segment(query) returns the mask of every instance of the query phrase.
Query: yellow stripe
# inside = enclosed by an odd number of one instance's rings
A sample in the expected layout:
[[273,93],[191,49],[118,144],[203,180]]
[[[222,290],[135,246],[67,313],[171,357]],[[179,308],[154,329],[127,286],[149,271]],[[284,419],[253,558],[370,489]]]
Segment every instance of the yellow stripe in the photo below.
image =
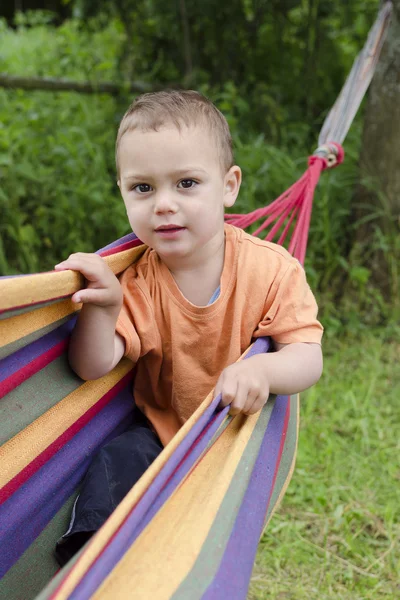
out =
[[196,468],[176,491],[152,520],[92,598],[98,600],[123,600],[129,597],[132,590],[135,590],[135,600],[147,600],[151,598],[159,600],[168,600],[189,573],[198,557],[237,468],[260,414],[249,416],[239,415],[233,420]]
[[76,304],[67,299],[51,305],[0,321],[0,347],[5,346],[37,331],[49,325],[58,321],[63,318],[80,310],[82,304]]
[[[149,487],[180,444],[195,424],[199,420],[213,400],[213,392],[212,390],[201,405],[185,423],[171,441],[134,486],[88,545],[77,562],[68,574],[55,598],[57,600],[67,600],[71,593],[114,534],[129,515],[134,507]],[[251,345],[239,360],[243,358],[252,349]]]
[[[58,272],[54,271],[26,276],[0,280],[0,310],[3,310],[50,300],[62,296],[71,295],[82,287],[83,283],[83,277],[77,272],[68,270]],[[107,263],[116,275],[120,273],[136,260],[146,250],[146,246],[143,245],[138,247],[123,251],[104,258]]]
[[71,426],[124,376],[132,367],[132,363],[127,359],[123,359],[115,369],[107,375],[100,379],[83,383],[78,389],[74,391],[6,443],[0,449],[0,463],[2,467],[0,473],[0,487],[5,485],[39,455]]
[[146,491],[182,441],[210,404],[213,398],[213,392],[211,392],[193,415],[189,418],[171,441],[164,449],[126,496],[99,531],[92,539],[82,554],[80,558],[68,574],[54,600],[68,600],[69,596],[94,561],[108,543],[110,539],[131,512],[133,508]]

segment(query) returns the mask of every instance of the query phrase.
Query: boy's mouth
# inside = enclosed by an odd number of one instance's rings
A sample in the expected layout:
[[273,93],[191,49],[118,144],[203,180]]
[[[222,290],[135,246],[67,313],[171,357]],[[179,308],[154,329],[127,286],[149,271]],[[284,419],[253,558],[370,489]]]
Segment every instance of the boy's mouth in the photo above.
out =
[[155,232],[165,238],[169,238],[171,239],[176,237],[177,236],[187,228],[174,224],[169,224],[167,225],[162,225],[156,228]]
[[173,231],[177,231],[185,229],[184,227],[177,225],[173,224],[169,224],[167,225],[162,225],[156,228],[155,231],[158,232]]

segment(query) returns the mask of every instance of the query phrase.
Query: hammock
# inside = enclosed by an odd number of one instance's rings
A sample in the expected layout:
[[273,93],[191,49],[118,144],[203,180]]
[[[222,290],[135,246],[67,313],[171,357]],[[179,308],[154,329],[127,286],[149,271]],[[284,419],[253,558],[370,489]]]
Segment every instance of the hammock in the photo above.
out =
[[[259,539],[285,491],[293,471],[297,445],[299,397],[271,397],[263,409],[256,415],[229,417],[227,408],[219,411],[211,393],[154,462],[91,541],[59,572],[53,553],[55,541],[65,532],[80,482],[93,456],[99,447],[129,426],[132,412],[132,364],[124,358],[111,373],[98,380],[83,382],[70,370],[66,356],[68,338],[76,320],[77,307],[69,298],[83,284],[81,275],[68,271],[0,278],[0,395],[1,429],[0,516],[1,572],[0,599],[46,600],[125,599],[245,599]],[[247,215],[226,215],[227,221],[244,228],[263,218],[258,233],[270,225],[269,240],[278,235],[280,244],[291,231],[290,251],[304,262],[313,193],[321,171],[342,161],[341,144],[372,76],[390,16],[390,2],[384,6],[321,133],[317,152],[309,159],[309,168],[302,178],[271,205]],[[122,272],[145,250],[133,233],[99,251],[116,275]],[[240,359],[269,349],[268,339],[258,339]]]

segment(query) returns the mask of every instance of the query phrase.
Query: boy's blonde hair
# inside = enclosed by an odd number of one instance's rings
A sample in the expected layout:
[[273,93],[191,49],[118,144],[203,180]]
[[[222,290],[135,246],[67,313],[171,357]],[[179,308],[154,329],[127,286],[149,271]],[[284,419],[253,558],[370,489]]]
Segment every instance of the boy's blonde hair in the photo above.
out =
[[216,141],[222,169],[225,174],[233,164],[233,144],[228,124],[222,113],[215,107],[213,103],[200,93],[192,90],[166,90],[164,91],[143,94],[136,98],[127,111],[121,121],[117,136],[115,153],[118,178],[120,174],[119,169],[118,152],[121,139],[125,133],[137,129],[144,131],[152,130],[156,131],[163,126],[172,124],[180,130],[183,125],[189,127],[195,125],[206,126]]

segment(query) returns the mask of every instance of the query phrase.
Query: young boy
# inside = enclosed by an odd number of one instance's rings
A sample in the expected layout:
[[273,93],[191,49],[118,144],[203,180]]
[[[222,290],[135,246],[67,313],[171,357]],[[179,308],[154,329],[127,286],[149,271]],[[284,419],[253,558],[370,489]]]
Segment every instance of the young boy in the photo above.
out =
[[[132,486],[214,387],[214,397],[221,395],[221,406],[231,405],[230,414],[251,414],[260,410],[271,394],[294,394],[315,384],[322,372],[321,326],[317,319],[317,306],[300,264],[280,246],[265,242],[224,223],[224,208],[234,205],[241,183],[241,169],[233,162],[232,141],[226,120],[211,102],[195,91],[166,91],[141,96],[130,107],[121,122],[116,143],[118,182],[132,229],[148,248],[140,259],[126,270],[119,281],[99,255],[76,253],[55,267],[80,271],[87,279],[87,286],[73,295],[72,300],[83,304],[70,344],[69,359],[72,367],[82,379],[95,379],[107,374],[126,354],[136,366],[134,393],[137,414],[133,426],[102,449],[90,467],[76,504],[70,529],[58,544],[58,559],[64,563],[98,529]],[[236,362],[255,337],[272,336],[275,352]]]

